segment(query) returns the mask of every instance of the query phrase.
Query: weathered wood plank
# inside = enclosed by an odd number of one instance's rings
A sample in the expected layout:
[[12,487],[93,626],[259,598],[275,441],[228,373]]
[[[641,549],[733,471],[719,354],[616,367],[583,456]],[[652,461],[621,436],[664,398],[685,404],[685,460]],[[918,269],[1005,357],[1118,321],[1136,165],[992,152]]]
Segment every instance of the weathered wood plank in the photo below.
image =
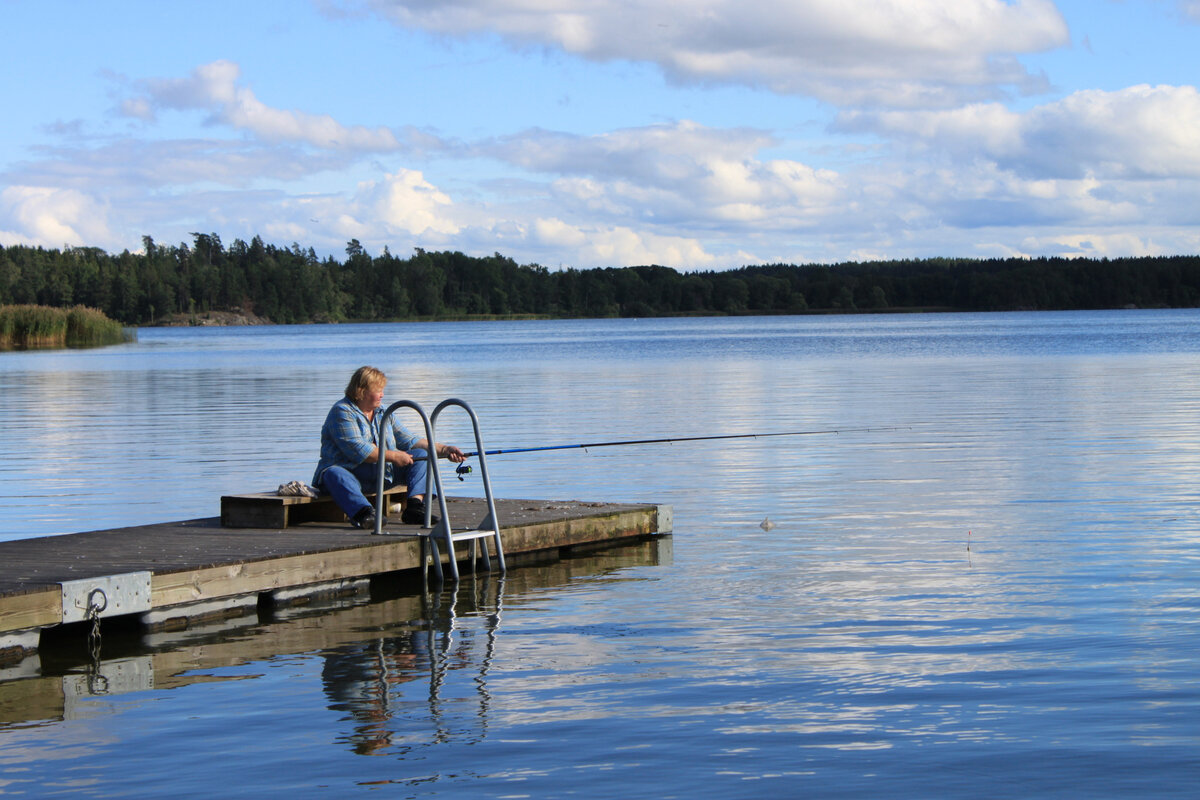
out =
[[0,603],[0,632],[37,628],[58,625],[62,620],[62,597],[60,589],[57,586],[4,597]]
[[[0,633],[56,625],[62,620],[59,583],[134,572],[151,572],[151,608],[155,610],[309,585],[421,568],[421,545],[413,526],[390,524],[386,530],[393,535],[378,537],[342,522],[335,524],[314,522],[282,527],[224,529],[214,518],[0,543]],[[496,501],[506,555],[555,550],[669,531],[670,521],[660,522],[659,506],[650,505],[512,500]],[[450,518],[455,527],[474,526],[487,515],[483,499],[450,498]],[[457,557],[467,558],[468,548],[460,544]]]
[[[317,521],[338,522],[346,519],[344,514],[329,495],[321,495],[315,498],[295,495],[282,495],[272,492],[264,492],[222,496],[220,518],[222,527],[239,528],[282,528],[306,522]],[[389,504],[402,501],[407,495],[407,487],[401,485],[385,489],[384,494]],[[375,492],[367,494],[368,500],[374,502]]]
[[420,542],[417,536],[403,539],[374,537],[376,543],[343,550],[320,552],[153,575],[151,585],[151,606],[155,608],[245,594],[266,592],[278,589],[416,568],[420,566]]

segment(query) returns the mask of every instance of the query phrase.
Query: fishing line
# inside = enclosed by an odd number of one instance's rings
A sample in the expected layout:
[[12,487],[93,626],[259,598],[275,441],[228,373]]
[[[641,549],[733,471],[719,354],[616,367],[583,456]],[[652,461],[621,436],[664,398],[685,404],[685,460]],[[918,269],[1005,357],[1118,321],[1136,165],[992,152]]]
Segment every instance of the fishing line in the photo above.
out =
[[[485,456],[575,449],[585,449],[604,447],[721,440],[794,436],[825,435],[847,433],[864,433],[903,430],[911,427],[893,426],[891,427],[869,427],[777,432],[679,437],[582,443],[520,448],[507,448],[482,451]],[[460,480],[463,474],[469,473],[472,469],[467,465],[463,465],[458,468]],[[465,452],[466,457],[479,456],[479,451]]]

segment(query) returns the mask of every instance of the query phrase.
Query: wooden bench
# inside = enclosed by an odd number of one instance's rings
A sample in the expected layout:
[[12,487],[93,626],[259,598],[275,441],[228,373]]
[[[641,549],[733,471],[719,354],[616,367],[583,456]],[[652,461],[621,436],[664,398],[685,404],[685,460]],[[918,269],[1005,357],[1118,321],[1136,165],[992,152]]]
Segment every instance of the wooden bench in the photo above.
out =
[[[348,522],[347,517],[327,493],[315,497],[280,495],[274,492],[246,494],[221,496],[221,526],[232,528],[284,528],[307,522]],[[407,486],[399,485],[385,490],[385,508],[405,500],[407,496]],[[372,492],[366,495],[368,500],[374,504],[376,495]]]

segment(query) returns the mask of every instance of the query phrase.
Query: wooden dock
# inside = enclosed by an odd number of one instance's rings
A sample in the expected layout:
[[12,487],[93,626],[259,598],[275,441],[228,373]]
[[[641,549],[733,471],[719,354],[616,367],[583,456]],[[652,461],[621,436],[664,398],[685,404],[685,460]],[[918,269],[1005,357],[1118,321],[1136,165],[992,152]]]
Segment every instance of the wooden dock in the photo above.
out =
[[[105,606],[99,618],[133,616],[149,630],[184,628],[199,621],[236,614],[263,601],[285,604],[297,598],[353,592],[372,576],[423,570],[423,548],[415,527],[395,524],[386,529],[394,535],[376,536],[343,523],[312,522],[285,528],[225,528],[218,517],[110,530],[0,542],[0,655],[14,660],[37,650],[43,630],[87,619],[88,603],[97,596]],[[671,532],[670,506],[538,500],[496,500],[496,507],[506,559],[511,564],[554,556],[558,550],[600,546],[626,539]],[[482,519],[487,510],[483,499],[449,498],[450,517],[454,521]]]
[[[249,610],[245,614],[171,630],[151,630],[103,625],[103,658],[89,663],[88,650],[70,628],[53,629],[37,652],[22,660],[0,664],[0,728],[95,714],[86,701],[95,695],[170,689],[238,677],[219,677],[213,672],[283,655],[327,659],[357,657],[372,664],[381,657],[389,660],[381,673],[389,683],[413,682],[412,697],[439,701],[439,693],[467,684],[462,697],[475,696],[488,680],[489,648],[504,632],[500,610],[540,599],[545,590],[626,567],[670,564],[673,558],[670,536],[654,536],[623,540],[589,552],[570,551],[555,561],[542,555],[537,563],[519,565],[502,578],[494,574],[465,575],[460,582],[422,592],[419,583],[385,577],[369,590],[350,596],[312,598],[307,604]],[[480,635],[463,637],[463,630]],[[363,695],[377,698],[387,692]]]

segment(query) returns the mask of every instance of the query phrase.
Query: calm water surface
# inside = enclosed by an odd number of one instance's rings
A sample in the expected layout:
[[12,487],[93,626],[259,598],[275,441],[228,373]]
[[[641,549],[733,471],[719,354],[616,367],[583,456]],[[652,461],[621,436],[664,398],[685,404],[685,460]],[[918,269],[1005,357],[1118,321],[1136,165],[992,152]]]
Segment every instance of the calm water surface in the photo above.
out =
[[[5,670],[0,688],[0,792],[19,796],[174,797],[344,796],[378,792],[397,797],[1193,797],[1200,778],[1200,512],[1200,315],[1198,311],[597,321],[141,330],[139,343],[100,350],[0,354],[0,539],[40,536],[217,514],[219,495],[311,478],[321,421],[354,367],[371,362],[391,375],[388,401],[406,397],[431,408],[448,395],[467,399],[480,415],[487,447],[874,426],[895,430],[499,456],[488,462],[498,496],[643,501],[674,505],[675,536],[552,565],[522,568],[430,596],[399,594],[302,614],[264,615],[217,628],[151,636],[113,630],[104,637],[105,684],[88,681],[84,648],[72,640]],[[439,438],[466,442],[463,424],[449,417]],[[454,488],[476,495],[478,478]]]

